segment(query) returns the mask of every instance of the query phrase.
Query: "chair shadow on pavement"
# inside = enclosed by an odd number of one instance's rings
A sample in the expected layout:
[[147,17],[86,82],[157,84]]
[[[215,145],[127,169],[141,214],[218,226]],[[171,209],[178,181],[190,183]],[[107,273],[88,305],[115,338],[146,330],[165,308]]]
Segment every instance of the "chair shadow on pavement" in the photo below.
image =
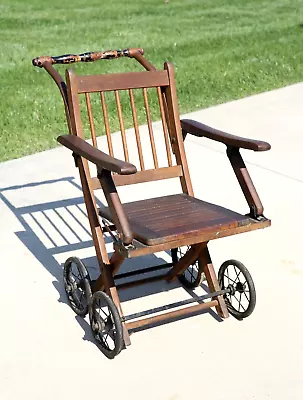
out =
[[[99,275],[99,267],[95,256],[91,234],[81,188],[72,176],[58,179],[30,183],[23,185],[0,188],[0,199],[17,218],[23,229],[14,233],[18,238],[55,279],[53,284],[59,294],[59,302],[68,304],[63,283],[63,263],[71,255],[79,256],[88,269],[93,280]],[[121,303],[141,298],[147,296],[180,288],[179,282],[168,284],[164,280],[140,286],[118,291]],[[126,272],[144,267],[166,263],[171,254],[166,253],[166,259],[152,255],[125,260],[119,272]],[[84,340],[93,341],[89,324],[85,319],[75,316],[75,318],[84,331]],[[181,316],[175,319],[147,326],[138,330],[143,330],[185,318]],[[218,321],[223,321],[211,308],[202,313],[209,314]],[[198,297],[194,291],[185,289],[192,298]],[[109,235],[106,239],[106,245],[110,246],[113,240]],[[103,206],[102,202],[97,199],[97,203],[99,207]],[[206,286],[202,285],[203,290],[208,291]],[[89,256],[82,254],[91,251]]]

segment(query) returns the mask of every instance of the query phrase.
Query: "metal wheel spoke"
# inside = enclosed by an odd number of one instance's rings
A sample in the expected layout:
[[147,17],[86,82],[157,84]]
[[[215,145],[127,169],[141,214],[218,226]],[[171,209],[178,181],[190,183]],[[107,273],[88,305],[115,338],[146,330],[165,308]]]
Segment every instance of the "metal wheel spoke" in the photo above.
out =
[[233,308],[233,297],[235,297],[231,295],[230,298],[230,304]]
[[236,280],[237,280],[241,272],[239,269],[238,275],[237,273]]
[[79,300],[80,305],[81,303],[81,302],[84,296],[84,292],[81,292]]
[[226,299],[229,304],[232,305],[231,295],[229,292],[228,297],[229,295],[229,300],[227,297]]
[[225,277],[230,281],[232,281],[235,285],[236,283],[236,282],[228,276],[224,275],[224,277]]
[[81,280],[81,276],[77,275],[76,276],[72,270],[71,273],[77,280]]
[[[109,313],[108,315],[100,306],[100,311],[99,315],[102,311],[103,315],[105,315],[105,319],[107,319],[109,317]],[[104,321],[104,317],[101,317],[101,314],[100,316]]]
[[232,297],[233,298],[235,299],[238,304],[239,302],[239,300],[235,294],[233,294]]
[[192,266],[190,266],[187,270],[191,277],[191,282],[192,282],[196,279],[192,271],[194,270],[194,267]]
[[[227,274],[228,284],[230,280],[228,268],[226,270]],[[225,275],[224,274],[224,276],[225,276]]]
[[232,298],[230,295],[230,300],[229,298],[228,303],[230,307],[233,307]]
[[112,328],[107,332],[110,338],[114,341],[115,337],[115,332],[113,328]]
[[109,350],[109,346],[107,340],[107,339],[109,335],[107,332],[105,337],[103,337],[103,338],[106,345]]
[[[248,302],[250,302],[250,300],[247,295],[245,290],[244,292],[243,292]],[[248,292],[249,292],[249,291],[248,290]]]
[[239,304],[239,305],[238,311],[240,312],[240,308],[241,306],[244,311],[246,310],[242,304],[241,303],[241,297],[242,293],[240,293],[240,300],[236,297],[235,297]]
[[242,294],[243,293],[240,293],[239,306],[238,311],[240,311],[241,302]]

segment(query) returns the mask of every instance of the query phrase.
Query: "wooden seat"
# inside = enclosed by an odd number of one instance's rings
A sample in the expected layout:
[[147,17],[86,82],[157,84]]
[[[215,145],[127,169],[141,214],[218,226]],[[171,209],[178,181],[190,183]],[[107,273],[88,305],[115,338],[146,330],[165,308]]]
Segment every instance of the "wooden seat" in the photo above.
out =
[[[210,233],[210,237],[215,232],[219,232],[241,226],[249,225],[251,220],[248,216],[247,217],[227,209],[195,198],[185,194],[178,194],[169,196],[144,200],[123,204],[124,209],[135,238],[139,241],[147,245],[155,245],[171,241],[177,238],[187,238],[193,236]],[[107,206],[99,210],[100,215],[113,223],[110,210]]]

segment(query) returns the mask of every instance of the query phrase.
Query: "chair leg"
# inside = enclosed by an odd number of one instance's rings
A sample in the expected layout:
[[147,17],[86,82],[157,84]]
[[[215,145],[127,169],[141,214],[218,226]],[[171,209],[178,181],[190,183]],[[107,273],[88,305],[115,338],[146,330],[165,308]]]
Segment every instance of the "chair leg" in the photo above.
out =
[[[111,257],[109,261],[112,276],[115,276],[124,260],[125,260],[125,257],[120,255],[116,250]],[[101,275],[93,282],[92,287],[92,291],[93,293],[97,291],[103,291],[104,289],[103,274],[99,274]],[[101,269],[102,272],[102,262],[100,270]]]
[[[209,289],[212,292],[218,291],[221,289],[219,285],[213,265],[211,259],[207,246],[205,246],[203,250],[199,256],[199,260],[202,266],[203,266],[203,270],[205,274]],[[216,297],[218,304],[216,308],[217,313],[223,318],[228,318],[229,315],[226,304],[222,295]]]
[[[120,315],[120,318],[124,316],[121,305],[116,286],[115,285],[113,277],[112,266],[111,264],[104,264],[102,268],[102,272],[104,288],[106,292],[111,298],[116,306]],[[123,335],[125,346],[129,346],[131,343],[129,334],[124,322],[122,322],[123,331]]]

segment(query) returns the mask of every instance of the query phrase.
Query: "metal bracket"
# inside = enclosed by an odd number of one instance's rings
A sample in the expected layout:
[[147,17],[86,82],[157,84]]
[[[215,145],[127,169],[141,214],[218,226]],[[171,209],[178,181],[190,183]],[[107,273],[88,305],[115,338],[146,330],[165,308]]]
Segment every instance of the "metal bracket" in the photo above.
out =
[[136,248],[134,244],[133,246],[132,242],[131,244],[127,245],[124,244],[125,249],[128,250],[134,250]]
[[76,168],[78,168],[77,159],[78,161],[79,156],[80,155],[78,155],[74,152],[73,151],[72,156],[73,156]]
[[256,211],[256,208],[254,205],[250,206],[250,210],[249,214],[245,214],[251,218],[256,220],[260,222],[266,221],[268,219],[262,214],[258,215]]
[[104,226],[104,227],[108,233],[109,233],[112,238],[113,238],[114,242],[118,242],[118,238],[113,234],[111,229],[110,228],[109,223],[103,218],[101,218],[102,222]]

